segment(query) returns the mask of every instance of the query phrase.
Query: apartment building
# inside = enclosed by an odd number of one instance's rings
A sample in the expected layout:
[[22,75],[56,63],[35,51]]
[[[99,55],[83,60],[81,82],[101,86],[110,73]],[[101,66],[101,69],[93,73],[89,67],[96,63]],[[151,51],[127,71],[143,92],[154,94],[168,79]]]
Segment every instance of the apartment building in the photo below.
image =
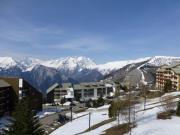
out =
[[172,84],[172,90],[180,90],[180,64],[171,64],[173,65],[166,66],[166,65],[159,68],[156,73],[156,89],[163,90],[165,84],[167,80],[171,80]]
[[15,104],[16,103],[24,97],[28,96],[29,98],[30,96],[31,101],[32,109],[35,110],[39,111],[42,110],[42,93],[35,88],[26,81],[24,79],[15,77],[0,77],[0,81],[1,80],[7,84],[8,85],[9,85],[6,90],[4,88],[4,91],[6,91],[7,94],[9,90],[10,91],[10,95],[12,96],[6,96],[7,101],[10,101],[11,103],[12,108]]
[[12,94],[11,91],[12,93],[12,88],[10,84],[9,84],[3,80],[0,79],[0,117],[4,115],[5,114],[9,114],[12,110],[12,105],[11,98]]
[[113,84],[108,84],[101,82],[94,82],[96,83],[92,82],[94,83],[82,83],[74,85],[74,94],[75,98],[83,101],[86,100],[92,99],[96,99],[100,97],[100,96],[105,97],[109,96],[113,96],[113,93],[115,93],[115,88]]
[[50,87],[47,89],[47,102],[50,103],[60,103],[62,98],[71,99],[75,98],[74,97],[73,85],[70,83],[64,83],[61,85],[57,83],[54,84]]
[[113,96],[113,93],[115,93],[115,87],[113,83],[112,84],[108,83],[98,82],[93,82],[91,83],[85,83],[75,84],[67,83],[60,85],[56,83],[50,87],[47,91],[47,102],[50,103],[60,103],[61,99],[63,98],[70,99],[79,100],[83,101],[91,99],[96,99],[101,96],[103,97],[112,96]]

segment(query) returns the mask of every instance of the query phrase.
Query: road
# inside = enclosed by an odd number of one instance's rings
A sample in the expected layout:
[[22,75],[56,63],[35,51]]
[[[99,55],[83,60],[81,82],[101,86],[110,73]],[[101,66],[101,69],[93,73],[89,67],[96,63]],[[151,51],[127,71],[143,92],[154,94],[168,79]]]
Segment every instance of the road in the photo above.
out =
[[[63,115],[70,112],[70,110],[64,110],[64,111],[49,115],[40,119],[40,123],[41,123],[43,130],[44,128],[47,134],[48,134],[59,127],[63,125],[62,124],[58,122],[59,114],[62,114]],[[78,107],[73,107],[73,112],[75,112],[83,109]]]

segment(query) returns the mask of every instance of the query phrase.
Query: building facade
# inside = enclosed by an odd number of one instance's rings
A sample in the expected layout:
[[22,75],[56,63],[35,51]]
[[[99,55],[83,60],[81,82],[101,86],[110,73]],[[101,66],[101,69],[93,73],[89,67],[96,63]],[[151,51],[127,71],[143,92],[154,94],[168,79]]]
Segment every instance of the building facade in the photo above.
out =
[[71,83],[64,83],[61,85],[57,83],[54,84],[50,87],[47,89],[47,102],[50,103],[60,103],[63,98],[69,99],[73,99],[74,98],[74,94],[73,87]]
[[6,82],[5,81],[0,79],[0,117],[4,115],[5,114],[9,114],[12,110],[13,109],[12,102],[12,89],[11,85]]
[[156,89],[163,90],[165,84],[167,80],[170,80],[172,83],[172,90],[180,90],[180,64],[172,64],[174,65],[167,66],[163,66],[158,69],[156,73]]
[[9,90],[7,88],[6,91],[8,93],[7,91],[10,91],[10,96],[7,96],[7,100],[10,101],[12,107],[14,107],[16,103],[24,97],[30,97],[31,101],[31,105],[33,110],[41,111],[42,109],[42,93],[35,88],[26,81],[25,80],[21,78],[11,77],[0,77],[0,80],[2,80],[8,84],[9,84],[10,87]]
[[113,95],[115,92],[115,88],[113,84],[108,84],[101,82],[96,82],[94,83],[82,83],[74,85],[74,96],[76,100],[86,101],[87,100],[92,99],[96,99],[100,97],[100,96],[104,97],[113,96]]
[[91,83],[86,83],[74,84],[74,85],[70,83],[65,83],[61,85],[60,85],[56,83],[50,87],[47,91],[47,102],[50,103],[60,103],[62,98],[71,99],[78,101],[85,101],[91,99],[96,99],[101,96],[103,97],[112,96],[115,92],[115,88],[114,84],[109,84],[101,82],[95,82]]

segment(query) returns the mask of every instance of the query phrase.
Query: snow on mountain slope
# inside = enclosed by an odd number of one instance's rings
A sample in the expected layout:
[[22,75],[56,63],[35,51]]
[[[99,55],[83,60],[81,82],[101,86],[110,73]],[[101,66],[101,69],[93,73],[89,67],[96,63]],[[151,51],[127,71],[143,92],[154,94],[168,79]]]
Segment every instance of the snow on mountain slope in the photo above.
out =
[[45,66],[54,68],[60,70],[62,69],[67,70],[67,69],[70,70],[74,70],[78,68],[79,70],[83,70],[81,69],[85,68],[89,69],[96,65],[95,62],[93,62],[90,58],[82,57],[65,57],[67,58],[63,58],[54,60],[45,61],[41,63],[41,64]]
[[0,57],[0,68],[8,69],[8,68],[18,65],[18,63],[11,57]]
[[14,59],[11,57],[0,57],[0,66],[1,68],[5,68],[7,69],[14,66],[18,66],[20,68],[24,71],[30,71],[38,65],[42,65],[48,67],[54,68],[58,70],[73,70],[77,69],[79,70],[86,69],[84,68],[90,69],[95,66],[96,66],[95,62],[94,62],[89,58],[84,57],[80,56],[82,57],[71,57],[61,58],[53,60],[42,60],[34,58],[30,58]]
[[104,74],[108,74],[110,71],[119,69],[129,64],[137,63],[150,60],[152,58],[150,57],[144,57],[146,58],[141,58],[133,60],[126,60],[118,61],[110,62],[103,64],[99,65],[98,64],[96,68],[102,73]]
[[152,57],[150,61],[147,63],[155,66],[169,65],[173,63],[175,63],[180,62],[180,57],[176,57],[166,56],[154,56],[156,57]]
[[44,61],[36,58],[24,58],[23,59],[19,59],[15,60],[22,64],[24,68],[23,67],[23,71],[31,71],[35,66],[40,65],[42,64],[39,64],[43,62]]
[[154,66],[171,65],[169,64],[180,62],[180,57],[163,56],[155,56],[153,57],[149,57],[141,58],[133,60],[129,60],[117,61],[105,63],[106,64],[97,65],[97,67],[96,67],[101,73],[106,74],[113,70],[116,70],[121,68],[129,64],[138,63],[145,61],[149,61],[146,63]]
[[104,75],[110,73],[111,71],[119,69],[129,64],[137,63],[145,61],[148,61],[147,64],[155,66],[160,66],[166,64],[168,65],[172,63],[179,62],[180,62],[180,57],[161,56],[149,57],[141,58],[133,60],[126,60],[109,62],[104,64],[97,64],[92,60],[90,58],[84,57],[80,57],[74,56],[76,57],[69,57],[61,58],[53,60],[42,60],[34,58],[27,58],[19,59],[15,59],[11,57],[0,57],[0,68],[8,69],[9,68],[14,66],[18,66],[23,71],[31,71],[35,66],[40,65],[53,68],[59,70],[65,71],[70,70],[68,71],[73,71],[75,70],[80,71],[84,69],[95,69],[97,70]]

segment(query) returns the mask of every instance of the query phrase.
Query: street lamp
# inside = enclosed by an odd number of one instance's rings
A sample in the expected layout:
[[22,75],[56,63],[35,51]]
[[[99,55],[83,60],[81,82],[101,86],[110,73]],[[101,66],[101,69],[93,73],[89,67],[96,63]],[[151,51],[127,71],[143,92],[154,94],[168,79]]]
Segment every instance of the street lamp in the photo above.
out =
[[91,129],[91,113],[93,112],[89,112],[89,132]]
[[72,100],[70,105],[71,117],[71,123],[73,119],[72,111],[73,107]]
[[89,109],[89,132],[91,129],[91,115],[94,110],[95,109]]

